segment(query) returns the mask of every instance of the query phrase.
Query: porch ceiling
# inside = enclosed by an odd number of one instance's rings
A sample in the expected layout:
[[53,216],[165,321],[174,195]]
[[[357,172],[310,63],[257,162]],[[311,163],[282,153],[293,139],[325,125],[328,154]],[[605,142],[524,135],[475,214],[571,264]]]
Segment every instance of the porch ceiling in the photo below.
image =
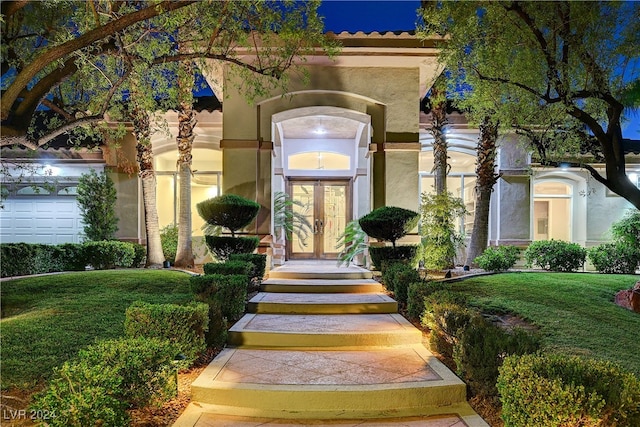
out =
[[310,116],[298,117],[282,121],[281,123],[284,139],[355,139],[359,129],[362,124],[356,120],[332,116],[319,115],[315,116]]

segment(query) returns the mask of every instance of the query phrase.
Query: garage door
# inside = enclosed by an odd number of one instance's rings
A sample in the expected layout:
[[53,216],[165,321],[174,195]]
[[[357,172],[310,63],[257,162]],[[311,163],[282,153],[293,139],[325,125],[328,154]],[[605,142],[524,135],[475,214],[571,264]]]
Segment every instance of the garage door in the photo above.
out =
[[0,209],[0,242],[5,243],[17,242],[50,244],[71,243],[79,243],[82,239],[83,225],[75,196],[42,195],[44,196],[28,196],[9,198],[3,201],[4,209]]

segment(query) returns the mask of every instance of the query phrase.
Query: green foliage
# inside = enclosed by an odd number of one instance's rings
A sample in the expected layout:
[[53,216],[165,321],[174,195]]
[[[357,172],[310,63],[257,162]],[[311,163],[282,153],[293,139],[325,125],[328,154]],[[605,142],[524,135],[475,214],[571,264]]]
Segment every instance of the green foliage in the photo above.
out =
[[279,238],[280,230],[285,230],[285,239],[291,240],[292,235],[296,235],[301,245],[306,246],[306,240],[312,232],[312,227],[306,216],[307,211],[309,207],[305,205],[300,201],[291,199],[286,193],[278,191],[274,193],[274,204],[273,215],[274,227]]
[[487,271],[505,271],[513,267],[519,258],[520,254],[520,248],[513,246],[500,246],[496,247],[488,247],[483,253],[483,254],[475,258],[474,262],[481,268]]
[[622,241],[612,243],[605,243],[592,248],[588,249],[588,258],[597,270],[601,273],[612,274],[634,274],[640,263],[640,248],[633,247]]
[[241,254],[230,254],[229,261],[244,261],[252,263],[253,269],[249,276],[252,278],[259,278],[261,281],[265,274],[267,256],[263,254],[243,253]]
[[116,367],[106,366],[102,364],[94,365],[84,361],[66,362],[54,371],[54,377],[44,391],[35,395],[30,409],[39,413],[50,415],[46,421],[47,425],[54,427],[79,427],[103,425],[117,427],[125,427],[129,425],[129,419],[126,409],[126,402],[119,399],[123,380]]
[[432,349],[447,357],[452,357],[454,347],[458,342],[462,333],[472,321],[480,316],[478,313],[460,305],[446,302],[440,303],[435,301],[429,307],[425,306],[425,311],[421,320],[422,324],[431,330],[430,342]]
[[166,261],[169,261],[172,265],[175,261],[176,253],[177,253],[178,239],[179,228],[177,224],[169,224],[161,229],[160,232],[161,243],[164,256]]
[[[625,157],[614,155],[615,137],[621,130],[621,118],[625,105],[621,102],[630,98],[624,94],[632,93],[640,74],[639,67],[618,65],[632,63],[638,59],[638,36],[640,29],[637,18],[640,8],[637,3],[585,2],[444,2],[424,4],[419,31],[423,36],[440,35],[439,61],[442,66],[456,64],[448,69],[450,87],[471,87],[463,96],[469,100],[459,108],[469,107],[480,116],[493,109],[492,118],[506,125],[530,130],[532,144],[544,161],[572,160],[588,152],[624,171]],[[638,205],[638,190],[621,182],[628,181],[624,174],[608,174],[605,178],[620,185],[618,191]],[[552,136],[540,138],[540,134],[547,131]],[[598,179],[605,179],[593,170]]]
[[137,268],[143,265],[146,257],[146,248],[145,246],[138,243],[132,243],[134,250],[134,258],[131,267],[136,268]]
[[53,268],[51,261],[53,254],[53,247],[45,245],[22,243],[4,243],[0,245],[0,255],[2,262],[0,263],[1,275],[3,277],[18,276],[43,273],[54,271],[60,271]]
[[58,245],[59,254],[58,254],[61,265],[61,271],[84,271],[87,264],[86,253],[84,244],[66,243]]
[[400,262],[390,264],[383,272],[382,280],[388,290],[394,292],[395,299],[402,304],[406,304],[408,295],[409,284],[420,281],[420,277],[418,271],[410,265]]
[[127,242],[113,241],[93,241],[84,243],[86,262],[98,270],[117,268],[125,268],[130,267],[133,263],[135,255],[135,250],[133,244]]
[[578,357],[567,357],[563,355],[527,355],[519,357],[515,356],[507,357],[500,371],[497,386],[502,402],[502,418],[508,427],[523,427],[534,426],[549,427],[561,425],[610,426],[630,427],[640,425],[640,379],[610,363]]
[[92,241],[111,240],[115,238],[115,234],[118,229],[117,225],[118,219],[115,213],[115,205],[117,197],[114,184],[110,177],[103,171],[98,175],[93,168],[88,174],[82,174],[79,180],[77,188],[77,199],[84,224],[84,231],[86,239]]
[[368,214],[359,219],[359,224],[362,230],[370,237],[375,238],[381,241],[390,241],[395,249],[396,241],[415,228],[419,219],[418,213],[402,208],[391,206],[385,206],[373,210]]
[[420,216],[421,214],[420,234],[422,238],[422,257],[425,262],[425,266],[429,269],[439,270],[453,267],[457,249],[462,246],[464,241],[463,236],[456,232],[455,221],[466,213],[465,205],[461,199],[453,197],[450,193],[436,194],[423,193],[421,197]]
[[232,261],[230,260],[223,263],[206,263],[203,267],[205,275],[217,274],[228,275],[234,274],[238,275],[243,275],[247,276],[247,280],[251,277],[250,275],[254,269],[254,265],[252,263],[244,261]]
[[413,266],[417,263],[416,259],[418,251],[418,246],[414,245],[407,245],[403,246],[389,247],[391,246],[373,247],[368,248],[371,261],[375,268],[383,272],[388,264],[402,262]]
[[640,210],[629,210],[624,218],[612,224],[611,229],[611,233],[615,241],[625,241],[630,247],[640,248]]
[[496,384],[501,364],[506,356],[527,354],[537,352],[541,345],[541,339],[539,335],[517,328],[509,332],[481,318],[477,318],[468,325],[460,335],[459,341],[454,347],[453,356],[456,363],[458,375],[469,385],[476,394],[497,395]]
[[407,302],[407,314],[410,319],[415,320],[420,320],[422,317],[425,310],[425,299],[430,295],[440,290],[446,289],[447,285],[441,282],[427,281],[420,280],[409,284]]
[[586,249],[575,243],[571,243],[552,239],[547,241],[536,241],[531,243],[524,253],[525,260],[528,266],[537,266],[546,270],[567,272],[577,270],[583,266],[586,258],[587,253]]
[[336,249],[342,248],[342,249],[338,256],[338,266],[345,264],[349,266],[356,256],[365,252],[368,246],[366,240],[367,235],[361,228],[358,220],[352,220],[345,226],[345,230],[339,237],[337,242]]
[[205,238],[205,242],[212,255],[218,260],[223,262],[228,260],[232,254],[250,254],[259,246],[259,239],[256,237],[239,237],[217,236],[211,236],[207,235]]
[[177,392],[177,385],[175,379],[176,367],[173,362],[177,353],[177,345],[161,339],[137,337],[139,338],[123,338],[99,342],[80,351],[79,356],[80,361],[89,365],[100,366],[115,370],[115,375],[122,379],[119,389],[118,397],[132,407],[160,406],[166,401],[175,396]]
[[206,304],[196,303],[189,305],[165,304],[153,304],[137,301],[126,310],[124,327],[126,336],[132,338],[144,337],[166,340],[175,345],[177,351],[186,356],[185,363],[187,367],[201,355],[206,348],[205,337],[209,321],[208,312],[209,308]]
[[210,225],[219,226],[229,229],[234,237],[236,231],[249,225],[256,217],[260,208],[260,204],[237,195],[229,194],[225,194],[220,196],[206,200],[197,204],[196,207],[200,216]]
[[232,275],[210,274],[212,275],[194,276],[190,278],[191,288],[196,295],[196,299],[203,302],[220,306],[221,315],[231,322],[236,322],[244,313],[247,294],[247,275]]

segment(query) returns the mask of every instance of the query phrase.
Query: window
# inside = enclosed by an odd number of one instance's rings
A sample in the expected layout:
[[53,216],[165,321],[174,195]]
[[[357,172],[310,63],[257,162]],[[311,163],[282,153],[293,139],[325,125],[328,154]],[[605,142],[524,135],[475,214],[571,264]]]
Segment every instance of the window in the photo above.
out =
[[547,240],[554,239],[558,240],[571,241],[572,217],[571,211],[572,193],[572,186],[556,181],[544,181],[534,184],[533,227],[533,240]]
[[[475,210],[475,186],[476,182],[475,167],[475,156],[450,150],[448,153],[451,168],[447,177],[447,190],[454,196],[462,199],[469,213],[459,220],[458,230],[462,235],[470,236],[473,228],[473,222]],[[430,194],[434,192],[435,179],[431,171],[433,167],[433,151],[422,152],[420,156],[420,192]]]
[[[196,204],[221,194],[221,177],[222,153],[216,150],[197,148],[192,150],[193,161],[192,166],[193,174],[191,178],[191,198],[192,230],[194,235],[202,235],[201,227],[205,224],[197,211]],[[157,173],[157,187],[156,192],[159,223],[161,228],[171,224],[177,224],[179,211],[179,178],[176,169],[177,149],[154,156],[154,160]]]
[[321,151],[317,152],[308,152],[293,154],[288,157],[288,169],[293,170],[350,170],[350,156],[331,152]]

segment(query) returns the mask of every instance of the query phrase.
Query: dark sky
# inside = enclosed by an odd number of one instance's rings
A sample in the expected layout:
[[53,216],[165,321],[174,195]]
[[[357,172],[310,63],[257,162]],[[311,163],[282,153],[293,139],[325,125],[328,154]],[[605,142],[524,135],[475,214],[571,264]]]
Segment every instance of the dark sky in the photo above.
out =
[[375,31],[411,31],[416,29],[417,10],[420,6],[420,1],[398,0],[351,0],[347,1],[337,0],[323,0],[319,9],[320,15],[325,16],[325,27],[326,31],[340,32],[345,31],[353,32],[358,31],[370,32]]

